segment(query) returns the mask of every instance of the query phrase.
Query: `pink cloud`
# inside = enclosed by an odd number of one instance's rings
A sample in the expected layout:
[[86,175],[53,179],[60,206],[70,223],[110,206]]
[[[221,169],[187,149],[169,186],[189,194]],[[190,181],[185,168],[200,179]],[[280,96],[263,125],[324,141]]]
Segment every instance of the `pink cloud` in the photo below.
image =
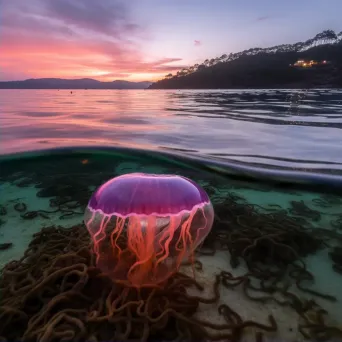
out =
[[200,40],[194,40],[194,45],[196,46],[200,46],[202,44]]
[[166,73],[175,71],[185,67],[181,64],[182,58],[165,58],[147,62],[141,48],[144,41],[144,28],[131,21],[126,3],[115,0],[89,1],[85,0],[35,0],[19,2],[19,6],[14,6],[12,2],[4,2],[0,16],[0,20],[2,24],[1,41],[0,67],[5,71],[0,75],[1,79],[7,78],[11,75],[28,75],[35,78],[46,77],[59,77],[63,78],[88,77],[99,79],[104,78],[139,79],[139,73],[144,81],[147,74],[154,78],[162,76]]

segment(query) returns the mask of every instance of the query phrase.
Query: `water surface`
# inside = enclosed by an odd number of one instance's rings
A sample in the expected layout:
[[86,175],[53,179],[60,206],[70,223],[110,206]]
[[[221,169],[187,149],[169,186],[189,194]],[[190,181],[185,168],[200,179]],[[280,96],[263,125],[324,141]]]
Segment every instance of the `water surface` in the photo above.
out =
[[84,90],[42,90],[0,90],[0,101],[1,153],[8,153],[65,146],[77,146],[98,145],[132,147],[158,150],[171,149],[202,156],[238,160],[245,162],[310,169],[319,169],[342,170],[342,133],[342,90],[319,90],[209,90],[186,90],[182,91],[162,90]]

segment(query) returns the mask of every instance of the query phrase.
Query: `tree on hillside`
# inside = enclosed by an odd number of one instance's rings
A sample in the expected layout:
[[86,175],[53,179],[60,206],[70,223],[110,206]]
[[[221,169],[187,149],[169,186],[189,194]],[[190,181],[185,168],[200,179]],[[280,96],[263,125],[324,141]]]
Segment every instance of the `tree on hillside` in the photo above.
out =
[[325,44],[342,44],[342,32],[337,34],[332,30],[325,30],[318,34],[313,38],[309,39],[304,42],[298,42],[294,44],[284,44],[273,46],[266,48],[260,48],[256,47],[235,53],[224,54],[216,58],[206,59],[200,64],[196,64],[187,68],[184,68],[176,73],[176,75],[169,74],[164,77],[168,80],[187,76],[199,72],[203,72],[206,68],[218,67],[218,65],[229,63],[243,57],[262,55],[275,55],[285,53],[292,53],[303,52],[313,47]]

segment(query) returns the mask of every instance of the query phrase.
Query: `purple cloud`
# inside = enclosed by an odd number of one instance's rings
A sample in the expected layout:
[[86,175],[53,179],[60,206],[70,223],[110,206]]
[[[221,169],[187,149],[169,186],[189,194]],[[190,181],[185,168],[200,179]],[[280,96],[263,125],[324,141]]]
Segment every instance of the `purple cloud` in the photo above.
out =
[[110,35],[119,38],[122,34],[133,33],[137,31],[140,27],[136,24],[130,21],[127,3],[117,0],[103,0],[99,1],[79,0],[46,0],[42,3],[45,5],[45,13],[50,16],[62,21],[67,25],[75,26],[76,27]]
[[268,16],[264,15],[266,16],[261,16],[256,19],[256,21],[264,21],[270,19],[270,16]]
[[35,31],[35,34],[48,31],[52,34],[70,35],[79,33],[84,35],[84,30],[107,35],[114,39],[123,39],[132,35],[141,37],[144,33],[144,28],[131,20],[128,5],[122,1],[116,0],[103,0],[99,1],[77,0],[41,0],[19,1],[14,2],[4,2],[1,8],[0,17],[2,28],[17,30],[23,29]]

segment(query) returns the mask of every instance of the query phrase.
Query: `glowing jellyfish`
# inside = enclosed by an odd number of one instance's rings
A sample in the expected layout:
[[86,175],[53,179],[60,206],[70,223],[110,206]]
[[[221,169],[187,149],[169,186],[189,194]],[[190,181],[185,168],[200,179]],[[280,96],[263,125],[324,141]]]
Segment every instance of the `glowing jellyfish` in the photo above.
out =
[[131,173],[111,179],[96,190],[92,196],[85,211],[85,223],[92,238],[97,266],[114,280],[119,281],[133,287],[153,286],[164,281],[178,270],[182,262],[192,260],[195,249],[202,243],[210,231],[213,223],[214,215],[213,207],[205,191],[191,180],[177,175],[162,175],[138,173]]

